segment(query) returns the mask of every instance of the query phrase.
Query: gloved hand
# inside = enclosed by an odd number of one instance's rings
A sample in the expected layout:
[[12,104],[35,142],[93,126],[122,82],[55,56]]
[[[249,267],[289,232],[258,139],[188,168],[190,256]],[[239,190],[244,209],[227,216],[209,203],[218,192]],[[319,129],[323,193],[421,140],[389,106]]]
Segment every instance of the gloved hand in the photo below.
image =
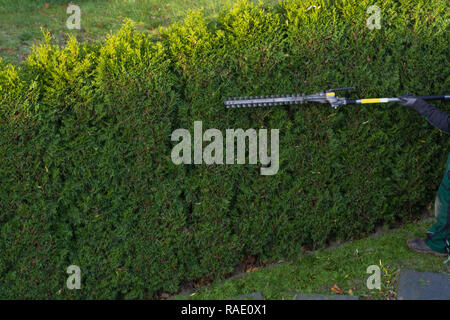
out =
[[398,104],[412,108],[420,114],[425,115],[427,110],[428,110],[429,106],[423,99],[418,98],[414,96],[410,93],[401,96],[399,101]]
[[403,95],[399,97],[400,99],[401,100],[397,103],[404,106],[407,106],[412,107],[412,106],[417,100],[417,98],[415,97],[410,93]]

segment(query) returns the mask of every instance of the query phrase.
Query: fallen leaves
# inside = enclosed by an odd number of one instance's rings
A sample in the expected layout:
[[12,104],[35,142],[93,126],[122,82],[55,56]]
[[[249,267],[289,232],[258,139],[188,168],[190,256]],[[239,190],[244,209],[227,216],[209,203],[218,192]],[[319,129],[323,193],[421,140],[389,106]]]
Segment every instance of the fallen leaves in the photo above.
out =
[[339,288],[335,283],[330,289],[332,289],[330,290],[337,294],[342,294],[343,292],[343,290]]

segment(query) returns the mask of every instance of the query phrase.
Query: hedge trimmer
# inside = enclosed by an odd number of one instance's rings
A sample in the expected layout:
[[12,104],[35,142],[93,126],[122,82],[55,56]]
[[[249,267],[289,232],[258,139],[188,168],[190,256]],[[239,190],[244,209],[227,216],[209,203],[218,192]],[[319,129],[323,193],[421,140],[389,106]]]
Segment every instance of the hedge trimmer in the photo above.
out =
[[[397,102],[401,100],[401,98],[379,98],[357,99],[351,99],[335,96],[336,91],[355,89],[352,87],[344,88],[330,89],[315,94],[309,95],[300,94],[288,95],[255,96],[234,98],[227,99],[224,103],[227,108],[261,107],[270,106],[296,104],[301,104],[310,102],[325,103],[330,103],[333,108],[338,109],[341,105],[354,104],[385,103],[390,102]],[[450,99],[450,95],[437,95],[435,96],[418,96],[416,97],[425,100],[443,100]]]

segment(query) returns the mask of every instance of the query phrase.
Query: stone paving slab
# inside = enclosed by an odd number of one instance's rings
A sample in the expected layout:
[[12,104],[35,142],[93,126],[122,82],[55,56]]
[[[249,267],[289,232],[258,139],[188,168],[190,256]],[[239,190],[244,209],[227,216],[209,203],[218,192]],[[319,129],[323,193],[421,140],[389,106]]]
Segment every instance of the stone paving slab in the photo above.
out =
[[308,294],[298,293],[294,298],[294,300],[359,300],[359,296],[343,295],[336,295],[316,294]]
[[404,269],[400,271],[397,300],[450,300],[450,273],[416,272]]

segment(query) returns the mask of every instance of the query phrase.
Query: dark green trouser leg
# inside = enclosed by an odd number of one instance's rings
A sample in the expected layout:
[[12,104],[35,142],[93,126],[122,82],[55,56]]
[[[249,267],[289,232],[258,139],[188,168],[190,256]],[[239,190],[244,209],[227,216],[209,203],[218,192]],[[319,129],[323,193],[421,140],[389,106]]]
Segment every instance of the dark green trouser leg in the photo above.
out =
[[450,189],[450,153],[449,155],[444,175],[436,197],[435,208],[435,213],[437,221],[427,232],[428,239],[427,245],[435,251],[442,253],[450,253],[450,238]]

